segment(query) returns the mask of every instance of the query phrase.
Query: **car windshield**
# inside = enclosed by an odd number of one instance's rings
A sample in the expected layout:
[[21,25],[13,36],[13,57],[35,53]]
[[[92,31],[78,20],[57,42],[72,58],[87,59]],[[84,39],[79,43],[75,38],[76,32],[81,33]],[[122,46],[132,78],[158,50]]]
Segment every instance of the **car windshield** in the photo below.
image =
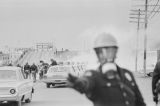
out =
[[16,71],[10,70],[0,70],[0,80],[17,80],[17,78]]

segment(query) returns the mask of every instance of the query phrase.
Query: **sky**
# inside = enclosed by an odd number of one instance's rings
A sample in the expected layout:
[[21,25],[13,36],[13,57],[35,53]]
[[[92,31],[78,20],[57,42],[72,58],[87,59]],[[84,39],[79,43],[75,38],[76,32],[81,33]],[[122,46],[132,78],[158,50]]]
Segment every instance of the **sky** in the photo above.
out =
[[126,0],[112,1],[114,0],[0,0],[0,34],[1,38],[0,43],[15,46],[30,46],[38,42],[52,42],[59,48],[63,48],[61,47],[72,49],[82,49],[85,44],[84,44],[87,34],[95,32],[95,30],[100,30],[106,27],[115,27],[117,28],[122,26],[122,24],[125,29],[128,25],[128,12],[129,2]]
[[[135,49],[136,35],[136,24],[129,23],[130,19],[129,20],[130,9],[132,9],[132,5],[136,3],[131,0],[0,0],[0,45],[6,45],[18,47],[28,47],[33,46],[37,43],[42,42],[53,42],[57,48],[64,48],[76,50],[89,49],[92,47],[93,38],[99,33],[104,32],[109,32],[113,33],[122,47],[130,48]],[[150,36],[148,36],[149,42],[149,47],[155,47],[155,41],[160,42],[157,38],[160,32],[158,28],[160,22],[158,14],[152,21],[149,28],[148,27]],[[143,34],[141,34],[140,39],[140,48],[143,48]]]
[[[35,43],[44,43],[51,42],[61,51],[61,48],[72,50],[85,50],[92,49],[94,39],[99,33],[108,32],[114,35],[118,41],[119,47],[118,57],[117,61],[123,66],[127,66],[127,68],[133,69],[135,65],[135,58],[137,30],[137,23],[130,23],[131,19],[130,18],[131,9],[138,9],[133,5],[139,4],[143,5],[145,1],[141,0],[0,0],[0,48],[5,47],[35,47]],[[160,15],[158,14],[149,20],[147,31],[147,50],[153,50],[160,49],[160,19]],[[138,38],[138,48],[143,54],[144,42],[144,28],[141,23]],[[157,0],[150,0],[148,4],[152,5],[156,4]],[[141,64],[143,64],[143,57],[144,56],[140,55],[141,59]],[[147,9],[151,10],[154,8],[150,7]],[[144,7],[139,7],[142,9]]]

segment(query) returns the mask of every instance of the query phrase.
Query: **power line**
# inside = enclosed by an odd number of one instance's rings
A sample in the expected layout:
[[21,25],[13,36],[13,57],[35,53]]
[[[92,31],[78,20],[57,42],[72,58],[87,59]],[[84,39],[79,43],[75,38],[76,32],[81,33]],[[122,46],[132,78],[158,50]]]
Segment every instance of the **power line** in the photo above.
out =
[[[151,10],[153,11],[146,10],[148,11],[144,10],[141,10],[139,11],[144,13],[145,12],[149,13],[154,12],[160,12],[160,11],[155,11]],[[137,12],[138,12],[138,10],[132,10],[130,11]],[[147,7],[148,7],[148,6],[147,5]]]
[[[154,15],[152,15],[150,19],[152,19],[156,14],[157,13],[159,12],[156,12],[155,11]],[[157,10],[158,11],[160,10],[160,5]],[[159,1],[160,0],[158,0],[158,1]]]
[[[158,1],[154,4],[152,3],[150,4],[148,3],[155,0],[149,0],[151,1],[148,0],[147,3],[148,1],[147,5],[134,5],[134,7],[140,7],[147,6],[147,9],[149,7],[153,7],[153,9],[151,10],[147,10],[147,13],[149,13],[148,16],[148,20],[149,18],[152,19],[156,14],[156,13],[160,12],[159,9],[160,11],[160,5],[157,4],[159,4],[159,0],[156,0]],[[145,10],[141,10],[141,12],[145,12]],[[130,10],[133,11],[139,11],[137,10]],[[157,8],[158,6],[158,10]],[[145,0],[143,0],[143,1],[144,1]]]
[[153,2],[155,0],[150,0],[147,2]]
[[[142,10],[130,10],[135,13],[131,13],[135,15],[133,16],[138,16],[134,14],[138,14],[136,13],[139,11],[141,15],[142,13],[144,17],[144,21],[143,19],[144,22],[141,21],[143,20],[138,21],[140,22],[134,21],[131,22],[134,23],[144,23],[144,33],[145,31],[144,36],[144,55],[143,60],[144,58],[143,64],[143,68],[145,76],[146,74],[146,69],[147,55],[146,56],[147,52],[146,54],[147,50],[147,36],[148,22],[149,17],[150,19],[154,17],[156,14],[160,12],[159,9],[160,11],[160,5],[158,5],[160,0],[156,0],[154,3],[150,3],[154,1],[155,0],[144,0],[142,1],[146,3],[143,5],[139,5],[137,6],[142,6],[144,7],[143,10],[141,9]],[[137,19],[137,17],[132,17],[132,19]],[[140,19],[142,18],[141,16]],[[135,1],[137,0],[133,0]],[[143,0],[139,0],[141,1]],[[151,4],[153,5],[150,5]],[[149,8],[150,7],[152,8]]]
[[[148,16],[148,18],[155,16],[155,15],[157,12],[154,12],[156,8],[158,6],[159,0],[157,2],[153,8],[152,11]],[[154,15],[151,14],[154,12]],[[152,15],[152,16],[151,15]]]

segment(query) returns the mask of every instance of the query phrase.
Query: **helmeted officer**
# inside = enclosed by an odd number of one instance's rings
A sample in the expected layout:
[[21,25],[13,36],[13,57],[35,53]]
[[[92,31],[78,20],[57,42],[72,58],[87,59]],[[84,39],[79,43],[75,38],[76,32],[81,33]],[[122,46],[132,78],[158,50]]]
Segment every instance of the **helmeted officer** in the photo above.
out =
[[100,65],[97,70],[89,70],[85,72],[83,76],[79,78],[74,76],[70,73],[68,77],[69,86],[73,88],[81,93],[85,93],[88,98],[93,102],[94,106],[146,106],[146,104],[145,104],[142,96],[131,72],[116,65],[115,60],[118,48],[116,39],[110,34],[106,33],[101,33],[95,40],[94,45],[94,49],[97,55]]

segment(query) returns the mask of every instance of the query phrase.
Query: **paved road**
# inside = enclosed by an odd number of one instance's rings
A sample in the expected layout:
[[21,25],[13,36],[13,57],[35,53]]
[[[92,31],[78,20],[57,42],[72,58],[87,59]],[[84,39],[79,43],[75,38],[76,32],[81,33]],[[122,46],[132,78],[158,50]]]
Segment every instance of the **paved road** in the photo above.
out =
[[46,88],[45,84],[43,83],[38,83],[35,88],[36,88],[35,93],[33,96],[33,101],[29,104],[24,104],[21,106],[92,106],[92,103],[88,100],[87,99],[85,96],[78,93],[71,89],[63,87],[55,88]]
[[155,106],[155,103],[153,101],[152,90],[151,86],[152,88],[151,83],[152,80],[151,77],[146,77],[148,78],[144,77],[139,77],[137,78],[136,79],[137,83],[142,94],[147,105],[148,106]]
[[[36,88],[36,91],[33,97],[33,100],[31,104],[25,104],[22,106],[93,106],[91,102],[83,95],[82,95],[75,91],[71,89],[62,87],[60,88],[46,88],[44,83],[38,83],[35,88]],[[138,85],[141,91],[145,101],[147,104],[147,106],[155,106],[155,105],[152,100],[151,83],[151,78],[142,77],[138,77],[137,75],[136,80]]]
[[[82,95],[75,91],[71,89],[63,87],[55,88],[46,88],[45,84],[40,82],[36,84],[35,89],[35,93],[34,93],[32,102],[28,104],[24,104],[21,106],[93,106],[91,102],[83,95]],[[147,106],[155,106],[155,105],[152,100],[151,83],[151,78],[137,77],[136,80],[142,93],[146,103],[147,103]]]

